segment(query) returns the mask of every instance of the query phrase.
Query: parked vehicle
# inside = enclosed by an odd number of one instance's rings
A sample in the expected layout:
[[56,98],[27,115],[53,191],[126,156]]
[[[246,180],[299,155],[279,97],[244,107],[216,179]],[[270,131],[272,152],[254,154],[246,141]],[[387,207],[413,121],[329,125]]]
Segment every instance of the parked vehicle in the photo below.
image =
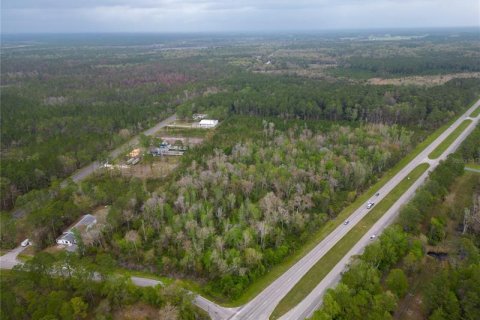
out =
[[30,241],[29,239],[25,239],[25,240],[21,242],[21,246],[24,247],[28,246],[29,244],[30,246]]

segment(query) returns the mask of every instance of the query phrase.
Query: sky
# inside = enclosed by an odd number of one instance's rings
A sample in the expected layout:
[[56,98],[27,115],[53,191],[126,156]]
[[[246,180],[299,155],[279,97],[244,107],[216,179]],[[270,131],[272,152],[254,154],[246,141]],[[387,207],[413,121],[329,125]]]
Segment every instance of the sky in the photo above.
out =
[[469,26],[480,26],[480,0],[475,0],[108,0],[1,0],[1,33],[71,33],[94,32],[238,32],[307,31],[341,29],[458,27]]

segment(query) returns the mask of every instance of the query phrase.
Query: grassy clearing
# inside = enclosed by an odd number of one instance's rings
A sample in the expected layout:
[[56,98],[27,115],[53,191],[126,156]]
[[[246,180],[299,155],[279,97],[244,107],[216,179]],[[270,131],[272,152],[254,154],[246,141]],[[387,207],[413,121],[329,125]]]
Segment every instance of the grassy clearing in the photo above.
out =
[[443,154],[443,153],[458,137],[469,125],[472,121],[473,120],[464,120],[448,137],[431,152],[428,156],[431,159],[436,159]]
[[476,116],[480,115],[480,106],[476,108],[477,109],[473,111],[470,115],[470,117],[478,117]]
[[428,169],[429,165],[425,163],[414,168],[409,175],[410,179],[405,178],[380,202],[324,256],[317,262],[282,300],[272,314],[271,319],[277,319],[303,300],[332,269],[364,235],[375,223],[422,174]]

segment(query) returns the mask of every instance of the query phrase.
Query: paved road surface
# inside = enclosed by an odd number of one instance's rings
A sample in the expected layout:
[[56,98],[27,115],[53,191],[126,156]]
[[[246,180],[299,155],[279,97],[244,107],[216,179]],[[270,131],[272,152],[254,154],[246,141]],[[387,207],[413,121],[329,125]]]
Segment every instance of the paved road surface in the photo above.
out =
[[[423,183],[427,179],[429,172],[433,171],[440,161],[446,159],[447,156],[455,151],[469,134],[473,131],[480,120],[480,115],[475,118],[464,117],[468,115],[480,105],[480,100],[471,108],[444,133],[412,161],[414,164],[412,169],[422,162],[431,164],[429,169],[412,185],[374,225],[365,235],[342,259],[305,299],[281,318],[283,320],[295,320],[304,319],[312,315],[314,311],[321,305],[323,295],[327,289],[337,284],[341,277],[341,273],[345,270],[351,258],[355,255],[361,254],[366,246],[371,242],[370,235],[375,234],[379,235],[387,226],[394,222],[401,206],[407,202],[414,196],[415,192]],[[472,122],[464,131],[447,149],[439,158],[433,160],[428,158],[428,154],[456,128],[464,119],[472,119]]]
[[20,246],[10,251],[4,255],[0,257],[0,268],[3,269],[11,269],[16,265],[21,263],[17,258],[18,254],[19,254],[28,247],[24,247]]

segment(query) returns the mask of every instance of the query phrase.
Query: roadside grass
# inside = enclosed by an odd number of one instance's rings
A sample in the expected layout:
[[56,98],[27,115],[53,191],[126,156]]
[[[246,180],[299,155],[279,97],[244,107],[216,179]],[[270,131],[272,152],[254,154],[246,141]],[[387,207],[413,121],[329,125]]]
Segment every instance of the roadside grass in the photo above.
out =
[[17,255],[17,259],[22,262],[26,262],[32,259],[34,256],[36,252],[34,246],[30,245]]
[[431,159],[436,159],[444,153],[444,152],[458,137],[469,125],[472,121],[473,120],[467,119],[469,120],[464,120],[454,131],[427,156]]
[[17,254],[17,259],[22,262],[26,262],[32,259],[33,259],[33,255],[26,254],[22,253],[21,252],[18,256]]
[[248,302],[256,296],[310,251],[358,208],[366,203],[374,194],[429,145],[458,119],[454,118],[428,136],[421,142],[408,154],[403,158],[392,168],[386,172],[377,182],[356,198],[357,199],[340,212],[337,217],[329,221],[316,232],[311,235],[306,241],[305,244],[292,253],[280,263],[271,268],[267,273],[252,283],[239,298],[227,301],[224,297],[214,296],[204,291],[201,286],[191,281],[183,281],[185,287],[192,291],[196,292],[220,305],[227,307],[238,307]]
[[429,164],[423,162],[410,172],[407,178],[404,179],[380,202],[351,230],[326,254],[317,262],[280,302],[269,319],[277,319],[294,307],[304,299],[320,282],[331,270],[366,233],[376,222],[423,173],[429,168]]
[[476,108],[477,109],[473,111],[470,115],[470,117],[474,118],[480,115],[480,106]]

